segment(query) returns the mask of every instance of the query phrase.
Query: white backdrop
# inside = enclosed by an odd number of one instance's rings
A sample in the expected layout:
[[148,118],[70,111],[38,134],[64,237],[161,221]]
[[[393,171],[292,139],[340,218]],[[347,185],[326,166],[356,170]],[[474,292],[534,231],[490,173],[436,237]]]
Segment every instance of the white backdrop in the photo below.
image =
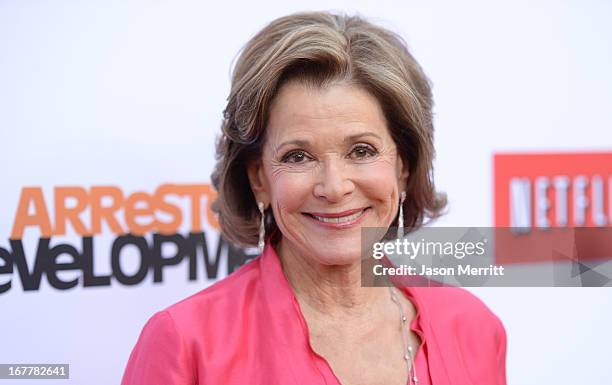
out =
[[[450,198],[449,214],[437,223],[452,226],[489,226],[493,224],[492,153],[507,151],[610,151],[612,147],[612,71],[612,3],[600,1],[483,2],[347,1],[310,1],[307,6],[296,1],[235,2],[173,1],[36,1],[0,0],[0,247],[7,248],[22,188],[40,186],[52,213],[53,187],[118,185],[126,195],[136,191],[153,192],[161,183],[208,184],[213,162],[213,144],[229,88],[230,64],[242,45],[265,24],[276,17],[299,10],[329,9],[361,14],[401,34],[433,82],[436,105],[436,183]],[[110,286],[56,290],[43,278],[39,291],[23,291],[17,275],[0,275],[0,285],[12,279],[12,289],[0,295],[0,363],[70,363],[71,379],[54,382],[95,385],[119,383],[129,354],[146,319],[156,311],[212,283],[200,275],[196,281],[187,281],[185,263],[165,270],[163,284],[154,284],[150,273],[140,285],[124,286],[112,279]],[[612,340],[612,292],[610,288],[481,288],[472,290],[500,316],[508,332],[508,379],[510,384],[609,384],[612,380],[609,351]],[[115,236],[108,227],[95,237],[95,269],[98,274],[110,273],[110,247]],[[29,228],[22,237],[28,262],[33,263],[40,232]],[[52,237],[52,245],[67,242],[80,249],[81,238],[71,228],[65,237]],[[187,220],[180,226],[183,234],[190,230]],[[76,273],[64,271],[66,277],[79,277]],[[20,384],[39,383],[23,379]]]

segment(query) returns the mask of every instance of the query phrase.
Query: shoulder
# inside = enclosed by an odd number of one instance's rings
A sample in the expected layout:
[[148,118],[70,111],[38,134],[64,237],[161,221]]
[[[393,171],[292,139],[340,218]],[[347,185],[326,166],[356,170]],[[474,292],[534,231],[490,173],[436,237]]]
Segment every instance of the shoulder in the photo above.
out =
[[121,385],[157,385],[168,384],[185,385],[194,383],[195,373],[193,364],[183,338],[178,333],[174,321],[167,311],[160,311],[153,315],[147,322],[141,332],[137,342],[130,355],[122,379]]
[[259,258],[255,258],[225,278],[206,288],[152,315],[144,326],[130,356],[121,385],[192,384],[197,374],[203,352],[216,352],[227,340],[228,336],[239,331],[242,324],[238,318],[243,316],[244,308],[251,306],[252,301],[244,300],[249,296],[256,295],[259,275]]
[[[453,361],[464,363],[454,372],[458,375],[465,375],[476,383],[501,384],[506,384],[506,358],[507,338],[505,328],[499,317],[478,297],[464,288],[454,287],[421,287],[413,291],[427,311],[427,322],[430,326],[438,346],[444,355],[454,356]],[[469,362],[463,360],[469,357]]]
[[164,335],[180,337],[186,341],[188,346],[196,338],[202,337],[202,331],[214,329],[215,333],[210,333],[213,338],[215,334],[222,334],[218,327],[222,326],[226,329],[232,327],[233,323],[226,320],[230,319],[235,320],[244,312],[245,303],[249,303],[245,298],[257,295],[259,283],[259,258],[255,258],[239,268],[231,274],[209,286],[159,311],[150,317],[143,330],[150,330]]
[[454,337],[472,340],[486,340],[491,342],[491,347],[501,348],[505,344],[506,334],[504,326],[500,318],[479,298],[468,290],[458,287],[420,287],[411,289],[427,309],[429,322],[440,332],[445,330],[454,334]]
[[188,327],[190,323],[195,322],[201,323],[212,322],[217,318],[222,318],[228,315],[228,312],[233,312],[244,303],[241,298],[256,295],[259,289],[259,280],[260,258],[255,258],[239,268],[233,273],[202,290],[164,309],[174,320],[179,328]]

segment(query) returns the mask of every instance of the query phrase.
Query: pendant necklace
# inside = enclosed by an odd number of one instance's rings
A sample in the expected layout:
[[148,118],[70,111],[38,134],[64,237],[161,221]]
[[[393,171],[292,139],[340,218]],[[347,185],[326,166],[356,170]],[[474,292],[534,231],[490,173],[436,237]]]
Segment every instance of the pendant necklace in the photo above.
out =
[[415,352],[410,344],[408,335],[407,318],[405,317],[403,307],[396,296],[394,290],[389,286],[390,296],[391,294],[391,300],[398,306],[400,318],[400,323],[404,345],[406,346],[403,357],[406,362],[408,366],[408,370],[409,384],[418,385],[418,380],[414,363],[414,358]]

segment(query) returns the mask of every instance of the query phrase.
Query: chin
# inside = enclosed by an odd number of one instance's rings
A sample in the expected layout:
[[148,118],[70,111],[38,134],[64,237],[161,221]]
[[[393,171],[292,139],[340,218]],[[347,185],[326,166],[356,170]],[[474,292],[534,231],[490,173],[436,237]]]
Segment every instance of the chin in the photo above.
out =
[[348,243],[346,242],[322,242],[318,247],[310,249],[311,251],[319,262],[325,265],[346,265],[360,262],[361,258],[361,253],[360,240],[355,240],[357,241]]

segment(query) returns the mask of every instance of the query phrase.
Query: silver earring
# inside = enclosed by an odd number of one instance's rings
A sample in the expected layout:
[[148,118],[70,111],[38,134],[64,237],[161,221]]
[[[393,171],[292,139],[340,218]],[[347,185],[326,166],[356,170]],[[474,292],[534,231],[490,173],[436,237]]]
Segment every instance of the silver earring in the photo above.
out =
[[259,203],[258,201],[258,206],[261,216],[261,220],[259,230],[259,238],[258,245],[260,255],[263,252],[265,244],[265,225],[264,220],[265,216],[264,211],[264,203],[260,201]]
[[403,238],[404,234],[404,222],[403,209],[403,205],[406,195],[405,191],[402,191],[400,195],[399,210],[398,223],[397,234],[397,238]]

